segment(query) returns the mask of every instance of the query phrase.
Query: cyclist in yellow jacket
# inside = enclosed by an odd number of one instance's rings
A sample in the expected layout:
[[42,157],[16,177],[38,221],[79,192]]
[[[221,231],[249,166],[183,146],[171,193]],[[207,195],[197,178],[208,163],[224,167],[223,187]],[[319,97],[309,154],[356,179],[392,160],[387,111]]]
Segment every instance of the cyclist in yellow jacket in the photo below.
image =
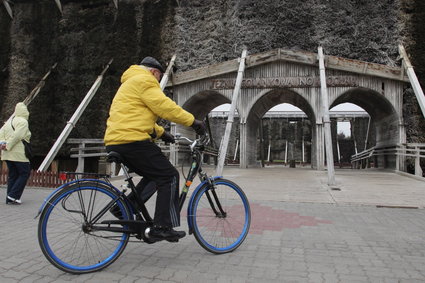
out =
[[156,185],[158,193],[154,218],[154,226],[151,230],[149,236],[153,239],[174,241],[185,236],[185,231],[174,231],[174,227],[180,226],[180,218],[178,201],[179,189],[179,173],[164,155],[159,147],[152,140],[159,137],[166,142],[174,143],[174,136],[167,132],[156,123],[158,117],[186,126],[190,126],[200,135],[205,134],[205,125],[202,121],[196,120],[192,114],[184,110],[164,94],[159,85],[164,70],[160,63],[153,57],[145,57],[139,65],[132,65],[124,72],[121,78],[121,85],[116,94],[111,105],[104,139],[107,151],[114,151],[120,153],[128,167],[143,178],[136,188],[139,192],[153,181]]

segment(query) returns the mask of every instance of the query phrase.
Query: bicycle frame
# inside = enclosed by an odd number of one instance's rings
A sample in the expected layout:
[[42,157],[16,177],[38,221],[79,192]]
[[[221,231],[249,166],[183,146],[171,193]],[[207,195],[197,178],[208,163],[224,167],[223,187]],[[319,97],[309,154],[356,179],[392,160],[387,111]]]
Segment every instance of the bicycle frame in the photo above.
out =
[[[144,229],[153,225],[153,221],[142,199],[141,199],[127,167],[123,163],[122,165],[126,181],[135,198],[136,202],[141,211],[136,209],[125,193],[127,190],[125,189],[121,191],[114,187],[109,181],[107,175],[95,174],[91,174],[105,179],[106,181],[95,179],[79,179],[65,184],[61,186],[53,192],[45,199],[38,212],[35,218],[38,217],[50,199],[58,192],[66,186],[73,185],[90,181],[109,186],[117,192],[118,197],[109,203],[96,215],[86,224],[92,225],[106,213],[120,197],[126,202],[134,215],[136,215],[136,220],[112,220],[104,221],[100,224],[120,224],[127,225],[129,229],[113,227],[92,226],[91,228],[97,230],[102,230],[116,232],[136,233],[141,233]],[[187,210],[189,231],[189,234],[192,234],[192,222],[190,218],[193,199],[198,191],[207,185],[214,188],[213,181],[222,178],[218,176],[214,177],[210,177],[202,171],[202,152],[204,148],[202,144],[198,146],[198,140],[192,141],[186,138],[182,138],[190,142],[191,156],[192,162],[187,176],[181,192],[179,196],[179,210],[182,211],[190,187],[197,174],[201,182],[195,189],[190,199]],[[217,216],[225,215],[213,188],[211,191],[212,197],[207,192],[207,197],[212,209]],[[86,174],[84,173],[73,173],[69,172],[68,174]]]

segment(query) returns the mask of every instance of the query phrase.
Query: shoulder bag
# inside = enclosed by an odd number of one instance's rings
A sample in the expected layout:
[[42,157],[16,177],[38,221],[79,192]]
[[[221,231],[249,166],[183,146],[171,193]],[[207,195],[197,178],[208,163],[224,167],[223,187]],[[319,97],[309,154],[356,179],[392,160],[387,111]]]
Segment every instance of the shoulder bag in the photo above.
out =
[[[30,143],[23,139],[21,140],[24,146],[25,152],[26,157],[31,161],[32,157],[33,159],[33,154],[32,147]],[[15,129],[13,125],[13,119],[12,117],[11,124],[13,131],[15,131]]]

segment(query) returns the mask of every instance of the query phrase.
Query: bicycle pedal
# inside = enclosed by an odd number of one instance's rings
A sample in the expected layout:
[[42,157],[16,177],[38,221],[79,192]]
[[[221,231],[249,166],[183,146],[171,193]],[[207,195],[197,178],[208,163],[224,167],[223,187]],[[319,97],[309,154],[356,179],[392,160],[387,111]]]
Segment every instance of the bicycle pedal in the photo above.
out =
[[142,240],[144,241],[144,242],[148,244],[153,244],[162,240],[163,239],[155,239],[147,238]]
[[173,238],[171,239],[165,239],[166,241],[171,242],[179,242],[179,239],[177,238]]

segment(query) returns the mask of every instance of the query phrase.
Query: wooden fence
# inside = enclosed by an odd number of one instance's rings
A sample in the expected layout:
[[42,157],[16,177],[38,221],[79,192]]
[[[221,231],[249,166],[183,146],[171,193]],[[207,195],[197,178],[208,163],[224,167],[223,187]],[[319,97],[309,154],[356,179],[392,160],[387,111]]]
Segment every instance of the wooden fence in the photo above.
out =
[[[59,173],[55,173],[50,171],[46,172],[43,172],[32,170],[30,174],[30,176],[27,182],[27,186],[36,187],[46,187],[53,188],[58,187],[63,184],[71,180],[69,179],[62,180],[59,175]],[[1,170],[0,173],[0,185],[6,185],[7,183],[8,174],[8,170]]]

